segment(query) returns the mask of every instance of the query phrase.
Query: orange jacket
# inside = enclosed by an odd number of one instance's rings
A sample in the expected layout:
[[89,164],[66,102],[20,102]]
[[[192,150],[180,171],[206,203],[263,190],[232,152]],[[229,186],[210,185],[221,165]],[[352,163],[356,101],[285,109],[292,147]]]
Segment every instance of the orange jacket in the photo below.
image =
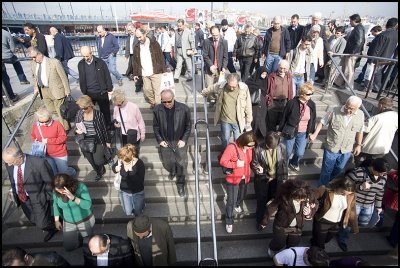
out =
[[[229,168],[233,168],[233,173],[226,176],[226,181],[231,184],[238,185],[242,178],[244,174],[245,177],[245,183],[248,184],[250,180],[250,174],[251,170],[250,168],[250,164],[252,160],[252,148],[248,148],[245,153],[242,148],[238,146],[236,142],[233,144],[229,144],[226,148],[221,157],[220,162],[221,166]],[[241,160],[244,160],[244,167],[237,167],[237,163],[238,157],[236,150],[234,146],[236,146]]]

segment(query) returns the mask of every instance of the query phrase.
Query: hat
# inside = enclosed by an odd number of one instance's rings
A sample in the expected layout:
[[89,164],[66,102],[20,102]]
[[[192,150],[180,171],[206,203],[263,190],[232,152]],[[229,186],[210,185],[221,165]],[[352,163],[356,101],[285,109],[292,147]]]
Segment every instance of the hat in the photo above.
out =
[[149,230],[150,228],[150,221],[149,217],[145,215],[140,215],[142,216],[136,217],[133,221],[133,230],[137,233],[143,233]]
[[221,23],[221,27],[222,26],[228,25],[228,23],[227,19],[222,19]]

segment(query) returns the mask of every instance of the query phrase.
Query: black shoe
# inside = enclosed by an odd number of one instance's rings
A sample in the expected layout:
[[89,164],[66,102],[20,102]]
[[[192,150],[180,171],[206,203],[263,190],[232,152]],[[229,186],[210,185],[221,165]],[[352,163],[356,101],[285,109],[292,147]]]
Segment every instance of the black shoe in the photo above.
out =
[[179,79],[174,79],[174,83],[179,83]]
[[57,229],[52,229],[54,230],[48,231],[43,240],[44,242],[48,242],[58,231]]
[[178,186],[177,190],[178,188],[178,193],[180,197],[184,197],[185,195],[185,193],[184,186],[180,187]]
[[177,174],[171,173],[168,175],[168,179],[171,180],[173,180],[176,175]]
[[337,239],[337,242],[339,247],[342,251],[346,252],[348,251],[347,244],[343,242],[342,242]]
[[24,81],[20,82],[21,85],[30,84],[30,82],[28,81]]
[[189,82],[193,80],[193,78],[189,78],[185,81],[188,82]]
[[135,92],[139,92],[142,91],[142,87],[136,87]]
[[256,223],[256,228],[258,232],[259,230],[259,232],[263,230],[265,227],[258,223]]
[[20,99],[20,96],[17,94],[13,94],[15,95],[14,98],[11,99],[11,101],[16,102]]

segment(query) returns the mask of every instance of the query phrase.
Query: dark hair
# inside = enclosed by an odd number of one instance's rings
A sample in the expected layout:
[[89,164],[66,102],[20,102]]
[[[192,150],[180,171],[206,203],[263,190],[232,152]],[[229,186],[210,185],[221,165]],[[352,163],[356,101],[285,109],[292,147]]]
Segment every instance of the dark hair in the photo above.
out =
[[376,26],[375,26],[372,28],[371,28],[370,32],[381,32],[382,31],[382,27],[378,25]]
[[109,236],[106,234],[102,234],[101,237],[101,245],[102,247],[106,247],[107,245],[108,239],[109,241]]
[[359,23],[361,22],[361,18],[359,14],[354,14],[350,16],[349,19],[355,22],[355,23]]
[[79,185],[80,182],[67,174],[61,173],[59,173],[53,177],[51,185],[57,196],[62,197],[60,193],[54,189],[62,189],[65,187],[73,194],[75,194]]
[[337,33],[338,32],[341,32],[342,34],[345,33],[345,28],[343,26],[339,26],[335,29]]
[[356,188],[356,186],[353,180],[348,177],[339,177],[341,178],[336,178],[329,182],[328,187],[331,190],[337,193],[341,191],[344,191],[355,192]]
[[316,246],[312,246],[308,249],[307,254],[309,263],[313,266],[329,266],[329,256],[323,249]]
[[303,42],[307,41],[311,42],[312,40],[311,36],[307,35],[306,35],[302,37],[301,40]]
[[336,27],[335,21],[330,21],[329,20],[328,25],[331,24],[333,25],[336,30],[337,25]]
[[2,255],[2,266],[11,266],[12,263],[16,260],[21,261],[19,262],[25,263],[25,259],[24,258],[27,253],[25,250],[19,247],[16,247],[5,251]]
[[271,149],[275,149],[278,145],[280,141],[280,137],[277,132],[270,131],[266,133],[265,140],[266,146]]
[[198,23],[195,23],[196,26],[201,27],[200,23],[196,22]]
[[290,202],[293,200],[306,199],[311,197],[312,196],[312,192],[309,186],[306,182],[302,180],[293,179],[289,179],[285,181],[279,186],[276,196],[276,201],[279,203],[284,202],[282,201]]
[[166,27],[167,26],[163,25],[158,28],[162,29],[166,29]]
[[293,18],[299,19],[299,15],[297,14],[295,14],[291,16],[291,19],[295,19]]
[[212,26],[210,29],[210,33],[211,33],[213,29],[217,29],[219,32],[219,28],[216,26]]
[[391,18],[387,21],[386,25],[386,29],[395,27],[398,23],[398,19],[396,18]]
[[26,23],[22,26],[25,27],[29,27],[27,28],[32,29],[36,31],[36,26],[31,23],[27,22],[29,23]]
[[383,158],[377,158],[372,160],[371,165],[374,170],[381,173],[382,172],[388,172],[390,170],[390,166],[387,160]]
[[237,139],[236,142],[238,146],[242,148],[252,142],[255,142],[255,146],[257,143],[257,139],[253,131],[243,132]]
[[178,19],[177,22],[178,23],[182,23],[184,26],[185,22],[183,19]]

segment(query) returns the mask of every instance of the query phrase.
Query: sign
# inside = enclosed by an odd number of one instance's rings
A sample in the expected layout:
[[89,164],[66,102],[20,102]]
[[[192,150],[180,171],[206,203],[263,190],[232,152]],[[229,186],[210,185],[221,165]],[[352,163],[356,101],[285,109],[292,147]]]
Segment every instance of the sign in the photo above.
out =
[[185,12],[186,22],[195,22],[196,18],[197,9],[193,8],[189,8],[191,9],[186,9]]
[[237,19],[237,23],[238,25],[242,25],[246,24],[246,17],[242,16],[238,16]]

